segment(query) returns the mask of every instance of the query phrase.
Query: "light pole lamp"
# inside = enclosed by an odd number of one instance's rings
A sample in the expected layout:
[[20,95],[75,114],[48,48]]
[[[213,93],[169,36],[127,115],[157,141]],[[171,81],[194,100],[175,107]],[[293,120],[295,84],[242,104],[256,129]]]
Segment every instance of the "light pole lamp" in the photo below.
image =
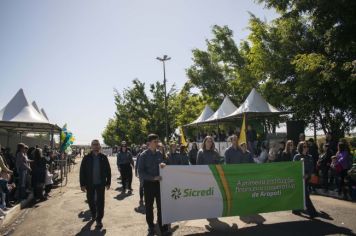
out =
[[168,142],[168,103],[167,99],[166,82],[166,77],[165,66],[165,62],[171,59],[171,58],[166,55],[165,54],[162,58],[158,57],[156,59],[162,62],[163,66],[164,84],[164,93],[165,111],[165,130],[166,142]]

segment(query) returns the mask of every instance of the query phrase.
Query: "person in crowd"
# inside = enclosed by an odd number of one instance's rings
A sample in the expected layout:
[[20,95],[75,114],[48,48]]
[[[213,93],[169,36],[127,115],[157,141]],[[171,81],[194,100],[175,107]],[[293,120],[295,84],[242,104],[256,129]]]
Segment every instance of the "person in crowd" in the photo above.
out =
[[250,125],[248,125],[247,128],[246,136],[248,148],[249,151],[254,155],[256,150],[257,142],[257,134],[254,128]]
[[157,151],[159,140],[158,135],[154,134],[150,134],[148,137],[148,149],[141,154],[138,168],[140,177],[142,177],[144,181],[144,193],[146,212],[146,220],[148,227],[148,235],[155,235],[154,221],[153,206],[154,200],[156,201],[157,211],[158,225],[160,229],[162,235],[168,234],[168,226],[162,224],[161,204],[160,191],[160,183],[161,177],[159,174],[159,168],[164,168],[165,164],[164,158],[161,152]]
[[168,161],[167,164],[170,165],[181,165],[182,163],[181,157],[180,154],[177,149],[177,144],[173,141],[172,140],[169,147],[169,151],[167,157],[168,157]]
[[202,148],[198,151],[197,158],[197,165],[201,165],[218,164],[220,163],[220,158],[219,153],[215,150],[215,146],[214,141],[212,136],[206,136],[203,141],[202,146]]
[[304,141],[306,141],[306,137],[304,133],[300,133],[299,136],[299,142]]
[[117,155],[117,164],[119,167],[122,179],[122,194],[125,194],[127,189],[129,190],[129,194],[132,194],[132,170],[134,167],[134,163],[132,155],[130,151],[128,151],[127,144],[125,141],[122,141],[120,149]]
[[292,140],[288,140],[285,146],[285,148],[282,153],[282,155],[280,161],[293,161],[294,156],[297,154],[294,148],[294,142]]
[[331,166],[335,171],[337,175],[337,187],[338,193],[340,196],[342,192],[343,193],[345,199],[347,196],[347,191],[345,187],[345,178],[347,175],[348,170],[351,168],[352,163],[350,153],[348,149],[347,144],[345,144],[345,142],[340,141],[338,144],[338,150],[336,156],[332,156],[332,162]]
[[259,164],[267,162],[268,158],[268,145],[267,141],[265,141],[261,143],[261,151],[259,155],[257,156],[259,157],[254,158],[254,161]]
[[109,162],[107,157],[99,151],[101,151],[100,141],[94,139],[91,143],[91,152],[83,158],[80,168],[80,182],[81,190],[86,193],[88,203],[93,221],[96,220],[96,228],[103,228],[102,221],[104,214],[105,188],[110,190],[111,180],[111,170]]
[[15,158],[12,153],[10,148],[8,147],[4,149],[3,156],[4,161],[10,170],[12,170],[16,169],[16,164],[15,166],[16,161]]
[[226,134],[224,130],[220,130],[219,133],[219,141],[222,142],[226,141]]
[[159,142],[157,148],[158,151],[161,152],[165,161],[166,164],[168,161],[168,153],[167,153],[165,145],[160,141]]
[[181,165],[189,165],[189,159],[188,154],[186,150],[186,146],[182,145],[180,145],[180,149],[179,153],[181,161]]
[[193,142],[190,150],[188,153],[189,161],[191,165],[196,165],[196,162],[198,150],[198,146],[196,142]]
[[242,162],[240,163],[254,163],[253,155],[252,154],[247,148],[247,144],[244,142],[243,141],[240,145],[240,148],[242,152]]
[[35,199],[44,200],[45,200],[43,193],[45,183],[46,169],[46,164],[45,159],[44,159],[42,154],[42,150],[38,148],[37,147],[34,151],[34,159],[32,171],[32,185]]
[[7,209],[8,203],[8,196],[9,192],[8,183],[10,179],[10,177],[13,173],[14,172],[10,170],[6,164],[3,158],[2,153],[0,153],[0,186],[1,198],[2,200],[0,205],[0,209],[5,210],[5,212],[8,208]]
[[236,135],[232,135],[229,139],[231,143],[231,146],[227,148],[224,154],[224,158],[225,164],[235,164],[242,163],[243,157],[242,152],[238,144],[238,138]]
[[329,184],[329,171],[331,163],[331,159],[332,155],[333,155],[328,143],[321,143],[320,146],[319,151],[320,149],[320,154],[319,158],[317,162],[317,169],[320,170],[322,179],[322,185],[325,192],[329,191],[328,190]]
[[53,174],[51,174],[49,168],[51,167],[47,164],[46,163],[46,168],[45,185],[45,192],[44,197],[46,198],[50,197],[49,193],[51,192],[53,184]]
[[[313,159],[308,153],[308,146],[307,142],[303,141],[299,141],[297,148],[297,152],[299,152],[294,156],[293,161],[303,161],[304,163],[304,184],[305,190],[304,188],[305,196],[305,202],[307,210],[308,213],[310,218],[315,218],[318,214],[310,198],[309,187],[309,183],[312,173],[313,175],[314,169],[314,163]],[[300,214],[300,210],[293,210],[294,215],[295,214]]]
[[314,163],[314,172],[316,172],[316,168],[317,162],[319,158],[319,154],[318,147],[313,138],[309,138],[311,139],[308,139],[307,143],[309,147],[309,155],[311,155],[313,159]]
[[331,132],[327,132],[329,133],[326,133],[326,144],[328,144],[328,149],[329,149],[331,154],[336,156],[337,150],[338,143],[334,140],[334,137]]
[[28,158],[27,157],[27,152],[28,148],[25,144],[21,143],[20,142],[17,146],[16,159],[16,164],[17,172],[19,176],[19,177],[20,199],[24,199],[27,197],[26,194],[26,186],[27,176],[31,170],[30,166],[30,162]]
[[279,150],[280,146],[280,144],[278,143],[272,143],[269,148],[268,159],[266,162],[271,163],[271,162],[275,162],[279,161],[276,159],[278,158],[277,154]]
[[[286,143],[284,141],[280,141],[279,144],[278,150],[277,152],[275,161],[278,162],[283,161],[283,153],[286,147]],[[292,160],[294,156],[290,159]]]
[[147,150],[147,148],[146,144],[143,144],[136,157],[135,174],[139,179],[140,184],[139,187],[139,195],[140,199],[139,202],[139,206],[143,206],[144,194],[144,184],[143,186],[144,181],[142,177],[138,175],[138,168],[140,161],[141,154],[146,150]]
[[213,139],[213,141],[218,141],[220,141],[216,139],[218,139],[218,137],[217,133],[213,130],[211,136]]

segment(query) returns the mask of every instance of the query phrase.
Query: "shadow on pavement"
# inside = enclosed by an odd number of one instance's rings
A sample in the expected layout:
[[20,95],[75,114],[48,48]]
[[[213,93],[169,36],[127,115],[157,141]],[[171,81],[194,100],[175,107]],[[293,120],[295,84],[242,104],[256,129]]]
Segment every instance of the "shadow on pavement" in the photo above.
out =
[[209,225],[204,226],[209,232],[204,233],[190,234],[191,236],[206,235],[212,236],[215,235],[237,235],[241,236],[258,235],[271,235],[275,236],[282,235],[311,235],[315,236],[328,235],[356,235],[352,230],[342,227],[337,226],[330,223],[319,220],[314,220],[291,222],[287,222],[271,224],[265,224],[242,228],[238,229],[236,223],[231,227],[228,223],[222,222],[217,219],[209,219]]
[[90,221],[86,223],[86,225],[82,228],[80,232],[75,235],[78,236],[102,236],[106,234],[106,229],[101,229],[103,230],[97,229],[91,230],[91,226],[93,225],[94,221]]
[[243,222],[247,224],[255,224],[259,225],[263,224],[266,220],[264,217],[258,214],[256,215],[246,216],[242,216],[241,215],[240,220]]
[[83,212],[85,211],[81,211],[78,215],[78,218],[82,218],[83,219],[83,223],[84,222],[91,220],[91,215],[90,210],[86,210],[88,211]]
[[220,219],[214,218],[212,219],[207,219],[207,220],[209,223],[209,225],[205,225],[205,227],[209,232],[214,234],[219,235],[222,233],[227,234],[232,233],[236,233],[238,229],[238,228],[237,224],[233,224],[231,227],[229,224],[219,220]]

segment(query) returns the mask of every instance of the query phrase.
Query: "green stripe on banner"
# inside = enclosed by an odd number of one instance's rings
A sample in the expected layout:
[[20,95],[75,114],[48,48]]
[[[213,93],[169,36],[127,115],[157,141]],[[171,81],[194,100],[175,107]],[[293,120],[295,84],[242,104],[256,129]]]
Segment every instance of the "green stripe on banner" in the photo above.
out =
[[226,216],[227,214],[227,198],[222,182],[219,174],[217,170],[215,165],[209,165],[209,167],[219,187],[219,189],[223,199],[223,209],[222,216]]
[[168,166],[162,171],[161,194],[162,216],[164,223],[170,223],[183,220],[214,218],[230,216],[243,216],[269,212],[304,209],[304,198],[303,161],[298,162],[282,162],[258,164],[243,164],[196,166]]

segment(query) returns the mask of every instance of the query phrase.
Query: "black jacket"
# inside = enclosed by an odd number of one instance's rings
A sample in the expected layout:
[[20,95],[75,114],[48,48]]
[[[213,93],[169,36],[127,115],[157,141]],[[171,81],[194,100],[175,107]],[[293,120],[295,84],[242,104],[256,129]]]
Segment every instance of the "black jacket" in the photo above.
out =
[[[84,157],[81,163],[80,170],[80,186],[93,186],[93,157],[92,153],[87,154],[89,155],[84,156]],[[100,166],[101,182],[103,185],[105,182],[105,186],[111,185],[111,170],[109,162],[107,156],[101,153],[99,153],[100,162]]]

